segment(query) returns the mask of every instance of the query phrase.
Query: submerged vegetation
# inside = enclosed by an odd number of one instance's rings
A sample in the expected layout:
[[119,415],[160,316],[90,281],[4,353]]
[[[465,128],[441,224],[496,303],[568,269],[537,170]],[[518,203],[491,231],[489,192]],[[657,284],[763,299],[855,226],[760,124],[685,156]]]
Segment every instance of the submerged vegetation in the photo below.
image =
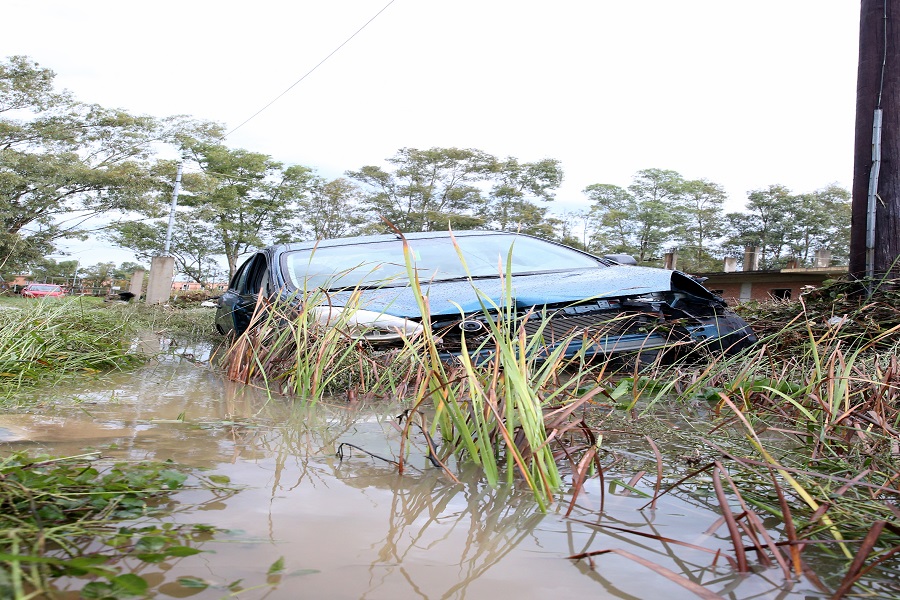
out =
[[[541,335],[525,336],[521,317],[498,306],[484,306],[493,336],[449,363],[440,353],[439,341],[423,319],[426,331],[389,355],[373,356],[347,322],[323,330],[313,322],[314,304],[259,304],[254,328],[238,338],[225,358],[231,376],[315,402],[341,389],[350,397],[405,397],[410,408],[404,413],[406,437],[423,432],[429,461],[453,478],[452,462],[478,465],[491,485],[518,481],[531,488],[541,506],[547,506],[567,488],[571,512],[587,479],[602,476],[616,450],[607,442],[623,432],[644,437],[652,469],[640,470],[627,485],[636,489],[653,481],[648,507],[676,489],[715,496],[723,513],[721,525],[733,542],[733,554],[725,558],[740,572],[751,570],[751,555],[763,566],[780,565],[787,580],[801,574],[841,597],[875,568],[887,566],[900,549],[900,529],[895,525],[900,488],[896,465],[900,458],[900,314],[891,285],[868,301],[853,293],[850,284],[837,283],[795,301],[743,307],[743,314],[761,337],[756,347],[733,357],[710,353],[667,365],[659,353],[642,353],[619,365],[604,361],[566,360],[534,351]],[[825,553],[848,563],[842,580],[819,580],[802,559],[807,552]],[[658,427],[679,415],[685,420],[677,429]],[[666,445],[682,449],[677,457],[658,449]],[[616,550],[602,549],[575,558],[588,558]],[[402,473],[408,449],[404,449],[397,464]],[[422,313],[427,314],[427,298],[420,294]]]
[[[184,470],[171,463],[101,464],[98,453],[62,458],[29,455],[19,452],[0,459],[0,596],[21,599],[54,597],[54,580],[65,578],[81,580],[79,587],[83,598],[128,598],[146,596],[149,581],[135,573],[134,564],[158,563],[200,553],[202,544],[216,532],[206,525],[180,526],[161,522],[161,518],[175,509],[170,494],[187,486],[189,476]],[[220,475],[199,481],[195,475],[192,485],[216,488],[228,481]],[[186,591],[192,582],[183,583]]]
[[[351,312],[323,328],[315,310],[320,298],[301,303],[260,301],[253,326],[220,354],[223,369],[234,379],[313,403],[338,393],[350,400],[388,398],[406,403],[401,425],[405,442],[394,465],[403,473],[411,452],[419,450],[452,481],[458,468],[474,464],[492,487],[512,483],[529,487],[542,508],[564,498],[570,515],[590,481],[600,478],[600,514],[607,484],[645,494],[650,508],[668,493],[686,493],[715,500],[723,514],[718,526],[734,550],[720,557],[741,573],[768,564],[780,566],[786,580],[803,575],[834,597],[868,588],[874,569],[893,568],[900,548],[897,463],[900,459],[900,318],[896,288],[889,285],[869,300],[855,294],[851,284],[837,282],[792,301],[740,307],[761,340],[754,348],[734,356],[692,354],[689,361],[664,361],[665,353],[641,353],[621,362],[561,359],[559,353],[540,353],[541,333],[525,336],[521,315],[487,303],[483,306],[492,335],[450,362],[441,353],[437,334],[428,329],[391,350],[374,352],[362,342]],[[212,328],[212,312],[119,305],[102,306],[77,300],[33,303],[2,311],[2,390],[5,395],[63,376],[124,368],[147,359],[132,343],[139,328],[186,337]],[[47,549],[72,548],[61,541],[77,534],[61,528],[53,545],[25,549],[8,547],[5,554],[49,558],[5,563],[9,583],[32,589],[48,577],[71,573]],[[631,480],[603,481],[611,468],[623,472],[617,440],[629,438],[629,456],[636,461]],[[844,562],[843,572],[816,575],[803,559],[811,553]],[[24,493],[40,481],[26,476],[23,458],[8,458]],[[571,557],[592,562],[607,553],[628,554],[611,546]],[[104,586],[129,585],[112,573],[96,571]],[[627,532],[667,544],[688,544],[635,529]],[[97,518],[78,520],[110,526],[102,506]],[[125,472],[112,470],[109,485],[128,479]],[[599,519],[592,527],[616,527]],[[419,294],[424,314],[428,298]],[[77,482],[76,472],[64,475]]]

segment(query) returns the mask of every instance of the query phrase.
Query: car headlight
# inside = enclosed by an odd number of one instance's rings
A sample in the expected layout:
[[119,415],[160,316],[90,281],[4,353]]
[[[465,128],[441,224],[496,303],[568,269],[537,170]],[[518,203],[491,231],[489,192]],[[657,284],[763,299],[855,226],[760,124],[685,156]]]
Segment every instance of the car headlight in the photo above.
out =
[[405,337],[412,337],[422,332],[423,328],[421,324],[407,319],[373,311],[340,307],[317,306],[310,310],[317,322],[324,326],[347,328],[351,330],[354,337],[373,342],[389,342],[398,341]]

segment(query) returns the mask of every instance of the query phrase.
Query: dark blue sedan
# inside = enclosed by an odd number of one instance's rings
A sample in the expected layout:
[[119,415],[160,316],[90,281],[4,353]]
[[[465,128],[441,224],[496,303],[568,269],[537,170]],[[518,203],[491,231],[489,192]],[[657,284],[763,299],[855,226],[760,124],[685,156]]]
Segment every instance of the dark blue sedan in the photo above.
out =
[[[727,307],[725,301],[682,272],[622,264],[556,243],[521,234],[482,231],[406,233],[410,260],[428,300],[428,318],[445,354],[459,353],[463,336],[470,351],[490,336],[488,321],[497,309],[510,310],[509,298],[528,335],[541,334],[546,351],[564,342],[568,357],[583,352],[588,356],[639,352],[674,346],[711,345],[722,352],[733,352],[757,341],[750,327]],[[223,334],[240,334],[248,327],[260,292],[270,297],[295,298],[321,292],[328,300],[313,311],[321,324],[335,323],[344,311],[343,323],[352,322],[354,334],[376,346],[398,344],[421,331],[423,316],[410,283],[402,239],[394,234],[333,239],[271,246],[256,253],[239,268],[218,303],[215,326]]]

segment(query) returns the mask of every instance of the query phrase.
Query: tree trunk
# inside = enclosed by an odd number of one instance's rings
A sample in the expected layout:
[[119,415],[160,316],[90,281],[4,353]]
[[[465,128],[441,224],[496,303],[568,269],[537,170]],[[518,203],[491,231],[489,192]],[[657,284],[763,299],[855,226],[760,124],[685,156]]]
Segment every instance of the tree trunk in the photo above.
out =
[[876,195],[872,265],[875,277],[900,278],[900,164],[900,19],[900,0],[861,0],[860,31],[852,203],[850,257],[850,272],[855,277],[864,277],[867,273],[867,231],[870,178],[873,168],[873,121],[876,108],[882,108],[881,157]]

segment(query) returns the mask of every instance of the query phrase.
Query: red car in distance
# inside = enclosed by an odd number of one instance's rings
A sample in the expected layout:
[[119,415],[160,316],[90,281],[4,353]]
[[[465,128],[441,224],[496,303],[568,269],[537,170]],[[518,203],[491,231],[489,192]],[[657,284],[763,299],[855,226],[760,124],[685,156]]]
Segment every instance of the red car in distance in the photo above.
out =
[[22,290],[21,294],[23,298],[33,298],[56,297],[60,297],[64,295],[64,292],[61,286],[53,284],[43,284],[33,283],[28,285]]

